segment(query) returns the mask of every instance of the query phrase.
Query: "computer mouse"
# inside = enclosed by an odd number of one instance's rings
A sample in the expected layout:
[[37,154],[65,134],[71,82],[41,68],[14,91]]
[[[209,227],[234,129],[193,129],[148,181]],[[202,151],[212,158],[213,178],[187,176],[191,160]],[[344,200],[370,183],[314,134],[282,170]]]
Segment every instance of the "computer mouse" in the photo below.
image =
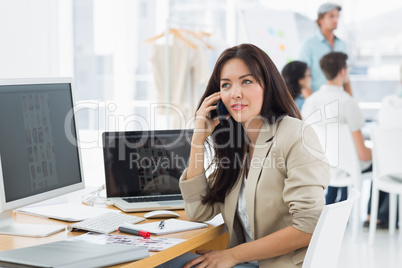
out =
[[145,214],[144,213],[144,217],[148,219],[159,218],[175,218],[181,216],[175,212],[167,210],[156,210],[154,211],[149,212]]

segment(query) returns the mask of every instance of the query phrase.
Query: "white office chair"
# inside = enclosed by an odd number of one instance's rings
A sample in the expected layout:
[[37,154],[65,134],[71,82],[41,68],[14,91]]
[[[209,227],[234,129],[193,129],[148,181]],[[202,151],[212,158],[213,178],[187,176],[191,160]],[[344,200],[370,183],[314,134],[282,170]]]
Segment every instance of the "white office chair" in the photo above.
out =
[[[389,200],[390,204],[389,209],[389,234],[391,235],[395,233],[396,216],[397,208],[397,195],[399,195],[399,217],[402,218],[402,129],[391,129],[378,127],[374,127],[371,136],[373,143],[373,178],[372,195],[370,219],[377,219],[378,212],[379,192],[381,190],[389,193]],[[371,220],[369,230],[369,244],[373,244],[377,223],[376,225],[376,220]],[[402,231],[399,232],[402,238]],[[402,227],[400,223],[400,228]]]
[[321,214],[312,236],[303,264],[302,268],[336,268],[343,239],[344,234],[351,211],[354,203],[360,196],[360,192],[355,189],[351,189],[350,193],[347,200],[325,206]]
[[[348,187],[348,192],[350,192],[353,187],[360,191],[362,187],[363,176],[362,175],[360,161],[358,155],[350,129],[346,124],[339,124],[330,124],[324,125],[316,124],[312,125],[317,134],[330,166],[330,181],[329,186],[338,187]],[[356,237],[360,222],[360,216],[359,211],[360,207],[358,202],[354,208],[353,217],[352,233],[354,238]]]

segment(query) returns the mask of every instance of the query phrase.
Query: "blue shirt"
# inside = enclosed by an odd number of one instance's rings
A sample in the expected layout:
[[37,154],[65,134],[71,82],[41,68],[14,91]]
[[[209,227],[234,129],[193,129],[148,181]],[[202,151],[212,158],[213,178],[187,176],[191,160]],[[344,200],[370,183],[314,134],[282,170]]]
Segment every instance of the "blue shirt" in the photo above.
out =
[[299,57],[301,61],[304,61],[310,68],[312,80],[311,83],[312,87],[312,91],[315,92],[322,86],[320,85],[326,84],[326,79],[320,67],[319,62],[322,56],[331,52],[342,52],[347,54],[347,48],[346,43],[335,36],[334,46],[333,50],[330,45],[322,34],[319,28],[316,33],[316,34],[306,40],[303,45],[301,49]]
[[298,96],[297,96],[294,100],[299,110],[300,112],[305,101],[305,99],[303,95],[301,94]]

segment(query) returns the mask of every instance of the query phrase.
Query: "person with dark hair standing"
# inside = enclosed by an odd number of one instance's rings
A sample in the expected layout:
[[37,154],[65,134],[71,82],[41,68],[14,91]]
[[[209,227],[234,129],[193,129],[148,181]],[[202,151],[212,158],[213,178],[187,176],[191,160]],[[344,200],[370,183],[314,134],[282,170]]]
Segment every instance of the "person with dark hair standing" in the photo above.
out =
[[[198,251],[197,254],[187,253],[162,265],[161,267],[228,267],[277,267],[286,268],[301,267],[313,232],[325,202],[324,193],[329,181],[329,167],[324,156],[312,155],[305,146],[307,144],[320,149],[319,141],[312,128],[303,126],[299,112],[278,70],[267,54],[259,48],[250,44],[243,44],[225,50],[218,59],[204,94],[199,103],[195,117],[189,165],[180,179],[180,186],[185,204],[185,209],[188,219],[194,221],[207,221],[221,213],[229,234],[229,242],[227,250]],[[208,169],[204,169],[205,146],[212,148],[214,155]],[[210,113],[217,110],[218,101],[222,101],[229,113],[215,118]]]
[[[331,52],[342,52],[347,54],[347,47],[346,43],[335,35],[334,32],[338,26],[339,14],[342,8],[338,5],[333,3],[323,3],[318,9],[316,22],[319,28],[318,28],[316,33],[305,41],[302,46],[299,55],[299,60],[307,63],[307,65],[311,68],[312,82],[312,90],[314,94],[321,86],[326,83],[326,79],[320,67],[319,62],[324,55]],[[350,83],[349,81],[343,85],[344,90],[352,96],[352,93]]]
[[282,70],[282,75],[284,79],[288,89],[290,93],[300,111],[304,103],[305,99],[309,97],[312,93],[311,86],[311,78],[310,69],[305,62],[298,61],[293,61],[286,64]]
[[[356,101],[348,94],[343,90],[342,86],[349,81],[347,66],[347,54],[340,52],[332,52],[323,56],[320,62],[321,69],[328,80],[326,84],[321,86],[321,88],[306,100],[301,111],[302,115],[305,120],[311,115],[320,109],[323,120],[333,118],[342,124],[347,124],[352,133],[352,137],[354,141],[358,155],[361,161],[362,170],[367,171],[371,171],[371,150],[365,146],[363,137],[361,130],[365,123],[362,113]],[[347,187],[335,187],[329,186],[326,197],[326,204],[331,204],[336,201],[339,189],[342,192],[339,201],[347,200]]]

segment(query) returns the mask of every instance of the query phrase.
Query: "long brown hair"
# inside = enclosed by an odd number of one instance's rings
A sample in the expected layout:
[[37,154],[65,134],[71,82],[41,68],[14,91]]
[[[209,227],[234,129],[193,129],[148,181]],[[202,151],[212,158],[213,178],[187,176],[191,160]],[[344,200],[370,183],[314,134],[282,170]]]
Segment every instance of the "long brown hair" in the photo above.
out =
[[[226,49],[220,56],[216,63],[215,67],[208,83],[206,90],[199,103],[197,110],[199,109],[204,99],[214,93],[220,91],[220,86],[221,72],[223,67],[229,59],[237,58],[241,59],[247,66],[253,76],[263,89],[263,102],[260,115],[268,123],[273,124],[285,115],[301,119],[300,113],[288,90],[282,77],[274,64],[268,55],[262,50],[256,46],[251,44],[241,44],[241,45]],[[234,186],[239,178],[239,174],[241,170],[241,165],[247,156],[246,151],[246,142],[247,137],[241,123],[237,122],[231,117],[227,122],[219,124],[215,129],[211,135],[211,139],[212,145],[207,139],[206,144],[210,150],[214,150],[214,156],[211,164],[208,168],[215,167],[213,174],[213,181],[205,196],[203,198],[202,203],[211,205],[217,202],[224,202],[224,199]],[[223,159],[225,159],[225,166],[221,165]]]

